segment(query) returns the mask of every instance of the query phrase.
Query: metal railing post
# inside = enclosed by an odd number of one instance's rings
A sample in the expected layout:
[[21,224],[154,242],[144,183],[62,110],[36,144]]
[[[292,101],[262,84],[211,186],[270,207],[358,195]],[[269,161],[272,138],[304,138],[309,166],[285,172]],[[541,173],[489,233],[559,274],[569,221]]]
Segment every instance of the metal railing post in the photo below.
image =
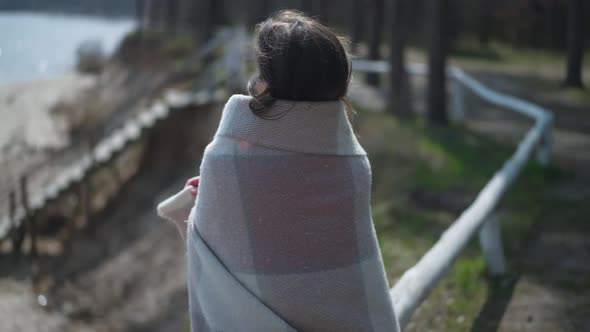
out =
[[553,141],[552,137],[553,125],[553,119],[548,121],[548,122],[543,133],[541,141],[540,141],[536,151],[536,158],[539,164],[543,166],[549,166],[551,162],[553,149]]
[[485,220],[479,232],[479,238],[488,269],[491,275],[495,276],[504,274],[506,271],[505,260],[501,236],[500,225],[500,218],[496,212],[492,212]]
[[450,93],[450,113],[451,119],[455,122],[463,122],[465,115],[465,91],[462,83],[455,79],[450,79],[449,91]]

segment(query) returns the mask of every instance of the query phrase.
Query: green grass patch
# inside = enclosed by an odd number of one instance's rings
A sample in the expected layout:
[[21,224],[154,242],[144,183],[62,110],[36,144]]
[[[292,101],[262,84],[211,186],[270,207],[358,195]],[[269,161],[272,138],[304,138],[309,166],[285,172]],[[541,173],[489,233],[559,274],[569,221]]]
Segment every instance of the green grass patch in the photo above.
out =
[[[355,127],[361,142],[369,154],[373,173],[373,217],[387,273],[392,284],[409,268],[415,264],[472,201],[493,175],[514,152],[515,147],[504,145],[462,127],[438,128],[401,122],[386,113],[369,111],[356,107],[358,114],[355,121]],[[439,331],[458,331],[469,330],[490,293],[496,287],[486,276],[486,267],[477,240],[473,240],[449,272],[416,314],[408,331],[421,331],[432,329]],[[544,200],[543,191],[550,183],[561,176],[559,171],[538,166],[533,160],[524,170],[499,206],[506,253],[509,258],[521,248],[523,241],[537,217]]]
[[577,101],[582,102],[590,103],[590,81],[586,81],[585,83],[585,87],[584,89],[572,88],[566,88],[564,92],[564,93],[567,97]]
[[[501,62],[515,64],[538,64],[542,65],[563,64],[566,56],[565,51],[536,48],[526,48],[518,47],[499,41],[492,41],[486,45],[480,44],[477,40],[466,38],[460,40],[454,44],[454,48],[451,53],[451,57],[492,62]],[[585,57],[590,56],[590,52],[586,52]]]
[[473,50],[484,49],[493,54],[497,54],[497,59],[504,62],[515,63],[543,63],[543,64],[560,62],[563,58],[563,54],[556,52],[544,50],[540,50],[521,48],[516,48],[502,43],[492,42],[487,47],[483,48],[477,45],[466,43],[461,44],[462,47],[457,48],[460,50]]

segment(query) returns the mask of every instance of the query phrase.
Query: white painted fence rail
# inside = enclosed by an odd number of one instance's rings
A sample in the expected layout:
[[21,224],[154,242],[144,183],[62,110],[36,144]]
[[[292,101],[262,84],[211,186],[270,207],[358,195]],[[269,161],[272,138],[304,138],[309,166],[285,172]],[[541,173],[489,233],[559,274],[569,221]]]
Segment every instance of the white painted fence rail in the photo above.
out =
[[[462,88],[470,89],[477,96],[489,103],[507,110],[520,113],[533,119],[536,123],[526,134],[514,153],[494,175],[477,196],[475,200],[445,232],[429,251],[411,268],[405,272],[390,292],[399,321],[402,328],[406,326],[412,314],[430,293],[437,283],[447,272],[473,236],[478,232],[482,248],[490,273],[497,275],[505,273],[505,264],[500,233],[500,222],[494,209],[505,192],[515,180],[536,148],[538,161],[544,165],[549,165],[551,153],[551,134],[553,122],[553,114],[534,104],[490,89],[457,67],[450,67],[447,71],[447,77],[458,87],[459,98],[463,98]],[[357,71],[385,73],[390,70],[389,64],[383,61],[354,60],[353,67]],[[427,67],[423,64],[410,64],[407,71],[413,75],[427,75]],[[463,100],[453,102],[453,107],[463,107]]]

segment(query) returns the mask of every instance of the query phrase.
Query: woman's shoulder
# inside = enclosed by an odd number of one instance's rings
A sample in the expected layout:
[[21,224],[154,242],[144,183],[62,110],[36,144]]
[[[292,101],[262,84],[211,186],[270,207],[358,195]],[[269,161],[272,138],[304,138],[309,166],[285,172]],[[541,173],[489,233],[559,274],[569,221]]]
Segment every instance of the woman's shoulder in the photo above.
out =
[[249,105],[253,97],[242,95],[233,95],[227,102],[223,111],[222,118],[216,136],[232,137],[239,140],[243,140],[269,147],[274,147],[289,151],[320,154],[345,155],[367,155],[357,140],[355,136],[347,116],[344,103],[340,101],[333,101],[315,102],[278,100],[265,111],[273,116],[265,117],[254,114]]

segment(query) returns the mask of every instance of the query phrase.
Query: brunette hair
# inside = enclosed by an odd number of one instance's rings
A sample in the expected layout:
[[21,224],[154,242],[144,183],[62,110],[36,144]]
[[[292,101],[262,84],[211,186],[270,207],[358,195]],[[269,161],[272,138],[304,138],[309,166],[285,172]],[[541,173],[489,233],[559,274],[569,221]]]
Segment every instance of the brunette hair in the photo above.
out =
[[[248,84],[248,92],[253,98],[250,104],[250,108],[256,115],[264,117],[269,115],[264,111],[278,99],[297,101],[318,101],[345,100],[351,76],[351,60],[342,40],[333,31],[316,20],[296,11],[288,10],[279,12],[256,26],[254,45],[255,59],[257,63],[258,73]],[[261,81],[268,85],[264,91],[256,91],[256,86]]]

